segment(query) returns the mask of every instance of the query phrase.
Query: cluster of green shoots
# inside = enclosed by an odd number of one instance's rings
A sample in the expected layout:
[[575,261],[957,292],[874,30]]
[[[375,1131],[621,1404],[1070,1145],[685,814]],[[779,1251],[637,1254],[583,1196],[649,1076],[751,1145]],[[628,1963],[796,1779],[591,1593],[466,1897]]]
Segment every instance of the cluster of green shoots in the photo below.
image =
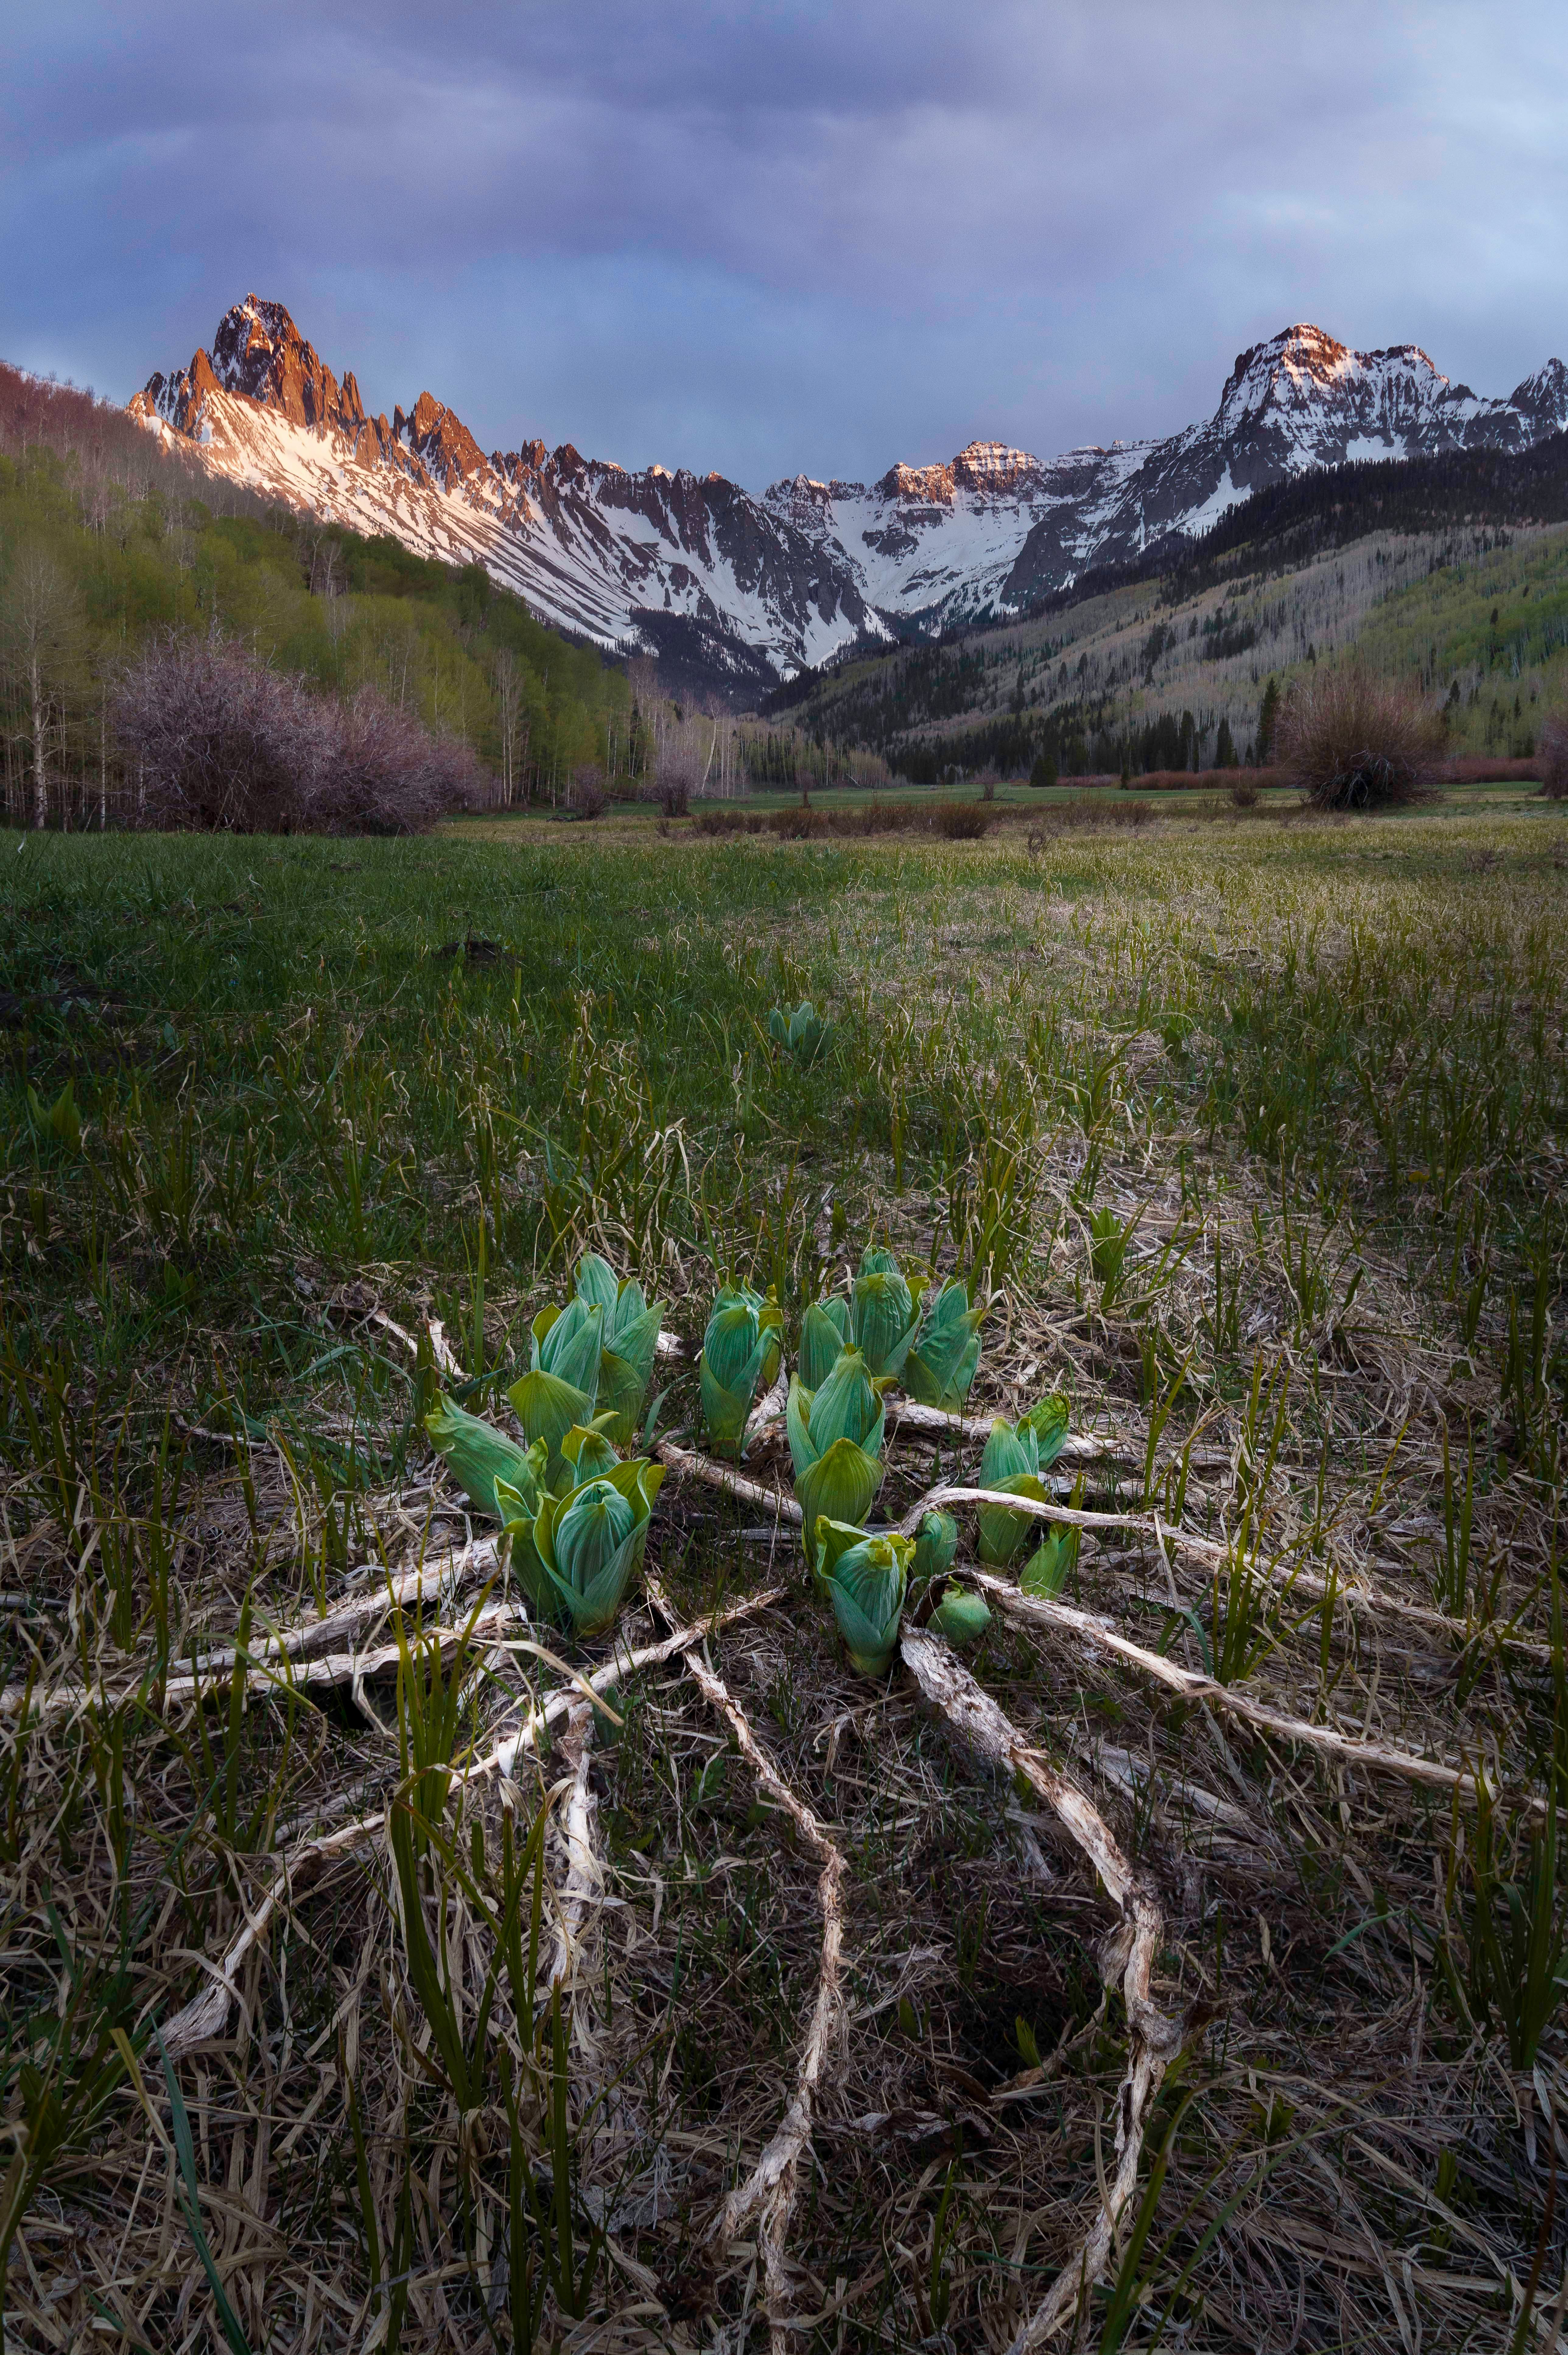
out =
[[587,1638],[608,1629],[643,1561],[651,1509],[665,1473],[645,1455],[625,1455],[641,1430],[664,1310],[633,1279],[620,1280],[603,1259],[590,1252],[579,1263],[574,1294],[564,1306],[545,1308],[532,1322],[530,1369],[507,1392],[523,1434],[522,1444],[443,1397],[425,1421],[428,1433],[476,1509],[503,1524],[512,1568],[532,1609]]
[[[928,1509],[912,1538],[866,1525],[885,1477],[885,1393],[898,1384],[922,1403],[958,1416],[977,1373],[985,1305],[973,1307],[963,1282],[907,1278],[891,1252],[871,1248],[848,1292],[814,1302],[805,1310],[784,1414],[806,1562],[817,1592],[829,1603],[853,1664],[866,1675],[882,1674],[891,1662],[906,1609],[929,1607],[928,1622],[956,1645],[977,1642],[990,1622],[981,1597],[947,1580],[958,1546],[956,1523],[944,1511]],[[721,1289],[709,1321],[699,1366],[704,1423],[714,1453],[738,1459],[754,1400],[778,1378],[784,1320],[775,1300],[742,1288]],[[1040,1476],[1060,1451],[1068,1423],[1065,1400],[1052,1397],[1015,1426],[994,1423],[982,1462],[980,1485],[1045,1501]],[[980,1514],[980,1555],[988,1563],[1008,1563],[1022,1550],[1035,1524],[1028,1513],[987,1506]],[[1067,1535],[1055,1531],[1028,1566],[1034,1591],[1057,1591],[1072,1561]]]
[[[885,1477],[885,1393],[899,1385],[917,1401],[959,1416],[977,1374],[985,1303],[974,1307],[964,1283],[906,1276],[891,1252],[869,1248],[848,1291],[810,1303],[803,1316],[784,1417],[807,1568],[859,1672],[879,1676],[890,1667],[907,1610],[961,1646],[980,1640],[991,1616],[982,1597],[951,1580],[958,1528],[949,1513],[928,1508],[912,1537],[869,1522]],[[588,1638],[609,1628],[643,1562],[651,1510],[665,1471],[646,1455],[628,1455],[643,1427],[663,1309],[592,1252],[580,1262],[572,1298],[533,1319],[531,1368],[507,1392],[522,1439],[443,1397],[426,1420],[430,1437],[477,1510],[501,1524],[515,1573],[533,1611]],[[699,1366],[702,1423],[714,1455],[739,1461],[755,1404],[776,1383],[784,1359],[784,1316],[775,1298],[740,1285],[720,1288],[707,1324]],[[997,1495],[1046,1502],[1044,1477],[1067,1435],[1067,1401],[1054,1393],[1013,1424],[997,1418],[985,1444],[978,1483]],[[980,1508],[977,1553],[987,1565],[1018,1561],[1039,1526],[1034,1515],[1001,1501]],[[1019,1573],[1026,1592],[1057,1593],[1075,1560],[1076,1532],[1054,1528]]]

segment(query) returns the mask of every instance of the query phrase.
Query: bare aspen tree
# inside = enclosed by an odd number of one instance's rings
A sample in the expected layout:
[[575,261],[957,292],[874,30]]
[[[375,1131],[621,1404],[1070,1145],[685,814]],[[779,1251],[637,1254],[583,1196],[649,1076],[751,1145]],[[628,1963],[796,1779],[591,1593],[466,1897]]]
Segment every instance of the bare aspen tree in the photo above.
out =
[[32,820],[35,829],[47,826],[48,808],[48,735],[51,719],[63,712],[65,693],[80,633],[78,602],[72,584],[47,549],[23,545],[0,589],[0,656],[22,691],[28,719],[32,773]]

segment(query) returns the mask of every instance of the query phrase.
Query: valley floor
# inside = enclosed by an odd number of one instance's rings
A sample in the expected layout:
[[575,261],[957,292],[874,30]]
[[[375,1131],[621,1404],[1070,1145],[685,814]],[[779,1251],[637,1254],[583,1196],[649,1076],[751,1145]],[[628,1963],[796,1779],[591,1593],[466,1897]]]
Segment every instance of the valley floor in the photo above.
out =
[[[710,840],[648,815],[469,820],[423,842],[30,837],[0,858],[0,1504],[5,1549],[0,1736],[1,2093],[19,2158],[4,2323],[18,2347],[473,2350],[539,2338],[581,2348],[1021,2349],[1048,2301],[1102,2350],[1554,2346],[1568,2296],[1568,2062],[1554,1821],[1568,1751],[1562,1599],[1568,1386],[1568,814],[1507,786],[1392,818],[1324,825],[1275,805],[1084,831],[1070,796],[1010,792],[987,840]],[[775,1286],[788,1330],[874,1239],[991,1295],[971,1417],[1071,1398],[1060,1502],[1093,1515],[1058,1603],[1030,1614],[1004,1569],[968,1671],[1014,1729],[1007,1773],[982,1760],[906,1662],[875,1681],[852,1669],[801,1564],[781,1427],[759,1438],[743,1498],[667,1461],[640,1594],[610,1640],[525,1626],[503,1568],[420,1431],[434,1319],[455,1381],[511,1373],[589,1246],[667,1303],[655,1437],[699,1447],[695,1352],[718,1279]],[[890,1415],[885,1516],[978,1465],[979,1438]],[[1115,1887],[1085,1862],[1066,1785],[1093,1802],[1151,1934],[1148,2003],[1129,1985]],[[784,2191],[722,2215],[791,2109],[814,2020],[826,2038]],[[539,1973],[559,1954],[564,2000],[538,2030],[522,1995],[530,1887],[516,1860],[542,1816]],[[1074,2274],[1132,2124],[1142,2158],[1099,2279]],[[811,997],[833,1029],[809,1066],[773,1044],[767,1012]],[[479,1772],[553,1694],[552,1736]],[[152,2041],[207,1989],[206,2032]],[[444,1565],[421,1624],[405,1572]],[[398,1822],[424,1844],[400,1878]]]

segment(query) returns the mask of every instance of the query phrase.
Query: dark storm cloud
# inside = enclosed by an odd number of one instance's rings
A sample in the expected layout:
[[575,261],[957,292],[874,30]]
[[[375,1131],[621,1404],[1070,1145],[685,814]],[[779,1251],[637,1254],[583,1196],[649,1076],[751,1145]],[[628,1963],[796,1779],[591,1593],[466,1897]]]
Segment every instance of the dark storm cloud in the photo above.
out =
[[432,387],[492,446],[535,432],[626,461],[716,466],[757,485],[784,471],[873,474],[895,457],[944,457],[976,433],[1051,452],[1072,442],[1164,430],[1210,410],[1238,347],[1302,316],[1361,345],[1418,339],[1448,373],[1501,391],[1565,343],[1564,167],[1556,109],[1568,48],[1559,8],[1362,5],[717,5],[599,0],[528,6],[157,5],[16,11],[3,59],[5,233],[0,254],[0,351],[125,395],[155,367],[183,361],[247,288],[283,298],[336,367],[354,366],[376,407]]

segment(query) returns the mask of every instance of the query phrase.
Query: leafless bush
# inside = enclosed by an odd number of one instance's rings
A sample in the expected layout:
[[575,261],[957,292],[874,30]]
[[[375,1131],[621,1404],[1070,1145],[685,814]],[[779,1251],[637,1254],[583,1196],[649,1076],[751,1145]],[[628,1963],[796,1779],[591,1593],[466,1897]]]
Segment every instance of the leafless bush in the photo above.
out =
[[1539,740],[1540,751],[1539,770],[1543,795],[1555,800],[1568,799],[1568,706],[1551,713],[1541,729]]
[[1037,823],[1043,831],[1056,832],[1115,828],[1139,828],[1149,824],[1160,814],[1151,803],[1141,799],[1122,800],[1088,792],[1040,812]]
[[571,807],[580,819],[594,820],[602,815],[608,805],[608,797],[603,771],[596,762],[584,762],[573,771],[571,791]]
[[484,775],[468,747],[433,734],[411,714],[394,709],[373,689],[364,688],[348,708],[309,691],[299,678],[277,673],[234,643],[171,636],[154,644],[121,683],[112,716],[141,825],[176,830],[406,834],[424,830],[445,810],[479,796]]
[[374,688],[365,687],[346,709],[316,702],[313,709],[325,719],[329,753],[312,805],[311,829],[331,833],[412,833],[425,830],[450,808],[473,805],[486,797],[487,780],[472,750],[459,740],[431,731],[413,715],[390,706]]
[[1256,806],[1260,798],[1258,786],[1254,779],[1244,771],[1236,774],[1229,788],[1229,799],[1235,809],[1251,810]]
[[667,818],[688,815],[691,797],[701,783],[701,764],[693,748],[676,741],[666,746],[660,757],[657,771],[648,791]]
[[931,822],[934,831],[948,840],[981,838],[988,832],[993,820],[989,813],[979,805],[969,803],[948,803],[937,805],[932,813]]
[[1353,665],[1319,670],[1309,682],[1296,686],[1281,714],[1279,739],[1283,764],[1307,801],[1318,808],[1352,810],[1406,803],[1426,795],[1442,752],[1442,722],[1408,687]]
[[996,769],[987,767],[979,772],[976,778],[982,802],[989,804],[995,803],[998,780]]

